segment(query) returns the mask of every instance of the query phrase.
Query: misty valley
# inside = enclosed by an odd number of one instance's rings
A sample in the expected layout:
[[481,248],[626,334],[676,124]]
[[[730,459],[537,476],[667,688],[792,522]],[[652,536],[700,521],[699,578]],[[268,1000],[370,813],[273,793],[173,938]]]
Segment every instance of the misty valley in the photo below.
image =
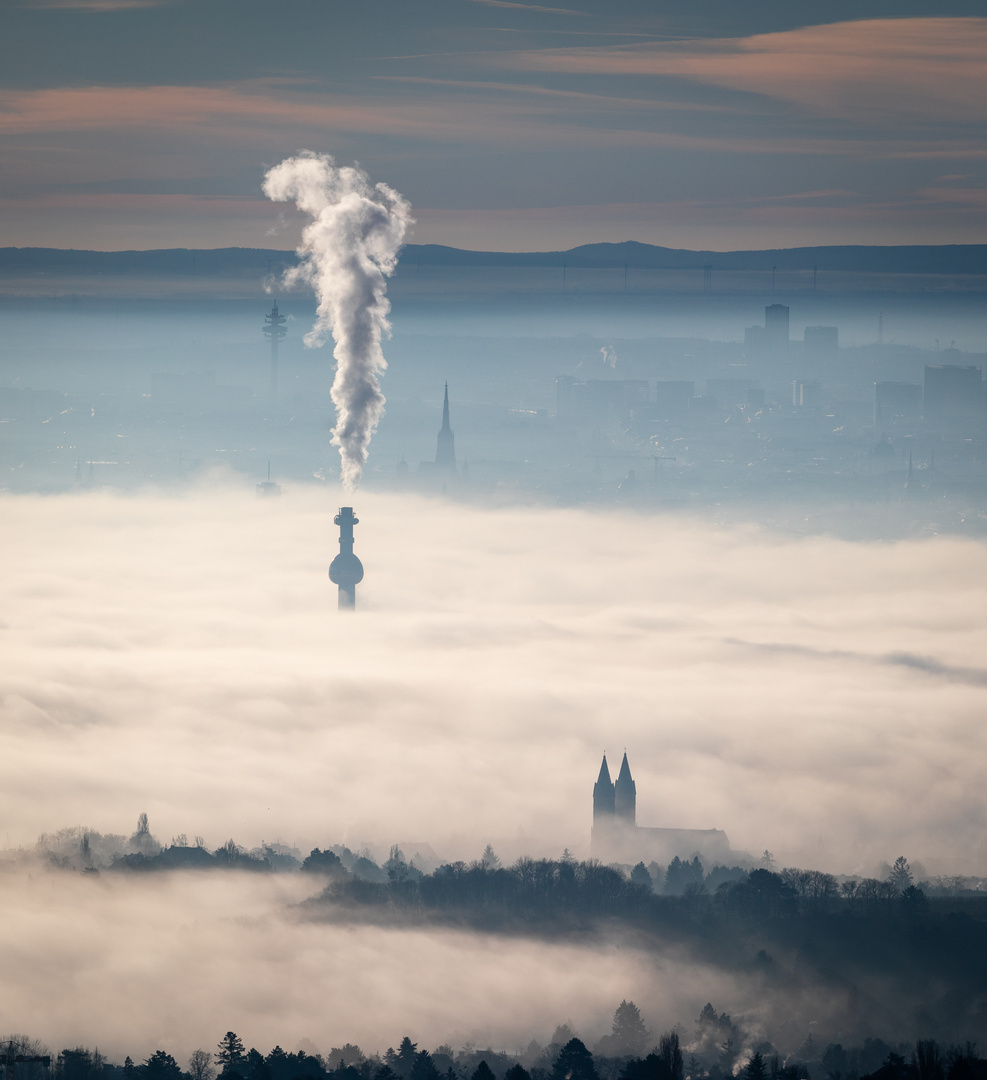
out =
[[[454,262],[470,253],[406,249],[392,280],[384,412],[375,398],[354,439],[346,491],[332,435],[334,362],[302,339],[319,317],[308,295],[262,288],[292,260],[279,252],[148,253],[3,255],[0,492],[8,572],[0,582],[2,819],[0,959],[9,1080],[841,1080],[984,1080],[987,1021],[987,852],[983,824],[987,475],[983,291],[978,267],[869,265],[748,263],[651,265],[635,244],[631,253],[565,253],[569,262]],[[334,518],[361,574],[356,612],[336,612]],[[602,812],[629,815],[631,841],[600,846]],[[616,785],[597,765],[628,747]],[[134,834],[115,831],[146,806]]]
[[987,1080],[987,3],[965,0],[8,0],[0,6],[0,1070],[0,1080]]
[[[732,997],[734,1019],[705,1005],[693,1034],[680,1015],[666,1017],[689,1059],[686,1071],[643,1058],[651,1037],[635,1006],[633,1025],[619,1009],[611,1032],[590,1041],[597,1064],[581,1042],[587,1078],[719,1078],[742,1073],[751,1080],[861,1077],[873,1073],[886,1080],[925,1076],[922,1053],[934,1053],[935,1076],[966,1075],[954,1070],[985,1067],[970,1047],[984,1034],[983,956],[987,947],[987,905],[982,878],[943,877],[917,881],[906,858],[898,857],[881,880],[792,868],[776,869],[769,851],[753,864],[704,868],[699,857],[631,867],[577,860],[567,849],[559,859],[521,857],[505,867],[489,843],[478,859],[439,864],[428,846],[408,859],[396,844],[379,864],[369,847],[358,853],[343,845],[314,849],[307,855],[279,843],[248,851],[231,840],[210,852],[201,837],[158,844],[143,813],[130,838],[71,828],[40,838],[34,851],[6,854],[6,889],[19,870],[44,874],[56,890],[82,877],[95,892],[84,899],[72,884],[76,903],[87,909],[107,886],[128,905],[149,889],[206,888],[215,873],[249,894],[260,875],[286,877],[293,889],[269,916],[286,921],[303,935],[326,927],[384,932],[398,950],[400,934],[468,935],[496,949],[504,942],[576,949],[593,980],[593,954],[603,948],[629,952],[659,972],[673,1001],[680,1001],[675,979]],[[362,1080],[383,1080],[413,1066],[415,1077],[472,1077],[478,1064],[470,1044],[457,1056],[447,1047],[395,1066],[392,1050],[378,1060],[347,1044],[346,1051],[287,1060],[252,1053],[244,1077],[319,1077],[356,1067]],[[568,1039],[555,1036],[547,1049],[532,1041],[524,1051],[488,1050],[479,1056],[496,1075],[524,1066],[532,1079],[553,1077]],[[163,1062],[147,1059],[140,1077],[157,1077]],[[379,1017],[363,1016],[363,1040],[368,1027],[379,1037]],[[589,1013],[584,1034],[599,1029],[603,1018]],[[94,1057],[91,1069],[114,1072]],[[482,976],[466,962],[464,977]]]
[[[346,848],[315,850],[301,862],[283,849],[249,855],[231,841],[213,853],[180,842],[158,849],[142,818],[137,832],[105,873],[118,875],[113,891],[134,875],[155,875],[164,890],[174,874],[201,875],[207,865],[231,876],[234,889],[248,892],[257,872],[294,873],[330,884],[276,914],[296,928],[371,923],[389,934],[430,923],[433,945],[446,934],[466,932],[496,950],[504,941],[541,942],[540,950],[569,939],[583,953],[615,948],[647,957],[675,991],[675,978],[728,992],[741,1009],[731,1017],[707,1002],[693,1019],[679,1016],[659,1038],[633,1001],[622,999],[606,1032],[602,1015],[559,1023],[545,1046],[530,1025],[514,1028],[515,1049],[482,1049],[470,1038],[456,1050],[447,1040],[430,1051],[404,1036],[395,1050],[365,1052],[353,1041],[320,1053],[307,1036],[289,1053],[278,1045],[265,1056],[229,1030],[215,1050],[191,1049],[185,1070],[167,1049],[158,1048],[139,1064],[128,1053],[122,1063],[82,1045],[53,1054],[43,1042],[21,1034],[4,1038],[8,1074],[23,1080],[211,1080],[217,1073],[228,1080],[568,1080],[811,1080],[975,1080],[987,1071],[971,1037],[984,1033],[982,953],[987,935],[987,900],[960,880],[912,885],[910,867],[899,858],[886,881],[857,881],[811,871],[716,867],[705,876],[699,862],[674,861],[664,873],[640,864],[628,875],[595,862],[521,859],[506,869],[489,846],[478,861],[443,865],[423,874],[394,847],[383,866]],[[86,887],[97,888],[99,854],[114,847],[113,839],[70,830],[38,841],[51,875],[89,874]],[[270,970],[269,945],[246,968],[254,980]],[[440,952],[429,948],[420,957],[423,994],[429,995],[429,968]],[[508,962],[505,973],[513,997],[527,998],[529,992]],[[380,1012],[372,1008],[359,1025],[381,1038]],[[471,981],[490,977],[466,962],[464,974]],[[175,1033],[170,1049],[189,1044],[190,1031]],[[84,909],[94,902],[76,891],[74,902]],[[170,1011],[167,990],[155,1002]],[[569,989],[580,996],[590,989],[577,983]],[[593,960],[583,977],[593,979]],[[142,903],[135,893],[125,903]]]

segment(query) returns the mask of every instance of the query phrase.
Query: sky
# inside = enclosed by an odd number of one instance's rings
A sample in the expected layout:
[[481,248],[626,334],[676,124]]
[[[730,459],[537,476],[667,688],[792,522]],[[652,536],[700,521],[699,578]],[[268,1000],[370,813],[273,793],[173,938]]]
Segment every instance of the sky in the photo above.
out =
[[243,246],[295,247],[300,222],[260,193],[265,169],[301,149],[332,154],[341,165],[356,162],[410,199],[417,222],[412,241],[491,250],[559,250],[585,242],[635,239],[675,247],[727,249],[845,243],[987,243],[987,134],[982,103],[987,97],[987,19],[978,0],[732,3],[727,0],[574,0],[561,6],[494,0],[117,0],[10,0],[4,11],[5,58],[0,74],[0,246],[123,248]]

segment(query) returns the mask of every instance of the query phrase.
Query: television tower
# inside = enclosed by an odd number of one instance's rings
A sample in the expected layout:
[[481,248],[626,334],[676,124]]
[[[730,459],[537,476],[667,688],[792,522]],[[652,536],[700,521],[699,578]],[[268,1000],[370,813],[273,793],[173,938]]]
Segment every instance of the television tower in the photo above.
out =
[[362,581],[364,574],[364,569],[360,560],[353,552],[354,539],[353,528],[360,521],[354,515],[352,507],[341,507],[334,519],[334,524],[338,525],[340,530],[339,542],[340,552],[333,560],[329,569],[330,580],[338,586],[338,609],[343,610],[355,609],[356,585]]
[[266,334],[270,340],[271,352],[270,395],[272,400],[276,400],[277,396],[278,366],[278,345],[280,340],[286,336],[287,332],[285,327],[286,317],[280,314],[276,300],[270,313],[265,316],[265,324],[262,328],[262,332]]

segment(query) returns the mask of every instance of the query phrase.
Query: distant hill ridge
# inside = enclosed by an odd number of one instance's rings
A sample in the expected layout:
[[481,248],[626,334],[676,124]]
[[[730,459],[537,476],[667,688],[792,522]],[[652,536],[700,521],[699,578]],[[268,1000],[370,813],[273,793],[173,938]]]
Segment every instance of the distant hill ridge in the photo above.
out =
[[[407,245],[401,252],[401,264],[423,267],[542,267],[672,269],[699,269],[708,264],[715,270],[806,270],[914,274],[987,274],[987,245],[825,246],[726,252],[674,249],[632,241],[582,245],[562,252],[493,252],[473,251],[438,245]],[[272,249],[242,248],[196,249],[162,249],[110,252],[49,248],[7,248],[0,248],[0,275],[42,275],[50,273],[118,274],[152,274],[215,277],[275,274],[298,262],[294,252]]]

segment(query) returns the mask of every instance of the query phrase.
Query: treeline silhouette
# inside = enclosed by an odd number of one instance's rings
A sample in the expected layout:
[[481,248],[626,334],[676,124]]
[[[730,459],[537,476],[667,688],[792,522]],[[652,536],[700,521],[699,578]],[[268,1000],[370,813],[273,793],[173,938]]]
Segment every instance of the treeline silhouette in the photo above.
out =
[[[122,853],[117,839],[75,831],[48,845],[50,864],[95,872],[140,873],[180,868],[300,872],[326,884],[300,911],[312,919],[402,925],[454,925],[484,932],[543,936],[634,933],[636,947],[661,952],[671,944],[713,970],[752,979],[777,1015],[798,995],[809,995],[835,1024],[832,1030],[863,1031],[836,1015],[840,1010],[900,1039],[929,1034],[945,1040],[987,1039],[987,998],[983,995],[987,965],[987,894],[963,890],[954,879],[916,885],[906,858],[900,856],[882,879],[839,878],[821,871],[792,867],[774,870],[769,852],[756,868],[714,866],[708,873],[698,857],[673,859],[668,865],[605,866],[593,860],[520,858],[505,868],[489,845],[478,861],[445,863],[426,873],[420,855],[408,860],[396,846],[380,866],[368,851],[354,852],[344,846],[312,850],[308,856],[273,844],[248,853],[231,840],[213,851],[180,835],[166,848],[153,839],[144,814]],[[853,1010],[834,1004],[854,999]]]
[[[382,868],[361,857],[375,872],[371,874],[329,850],[314,849],[302,864],[303,872],[326,875],[329,881],[318,901],[361,907],[385,906],[399,913],[447,914],[486,928],[542,921],[563,925],[567,918],[604,917],[659,924],[694,920],[694,915],[752,922],[834,914],[929,924],[938,910],[956,911],[956,904],[936,907],[923,889],[913,884],[907,861],[899,857],[887,879],[844,880],[820,871],[790,868],[779,871],[717,866],[707,875],[697,855],[690,863],[675,857],[662,875],[664,891],[656,894],[654,873],[641,862],[627,875],[618,867],[564,856],[560,860],[523,858],[504,868],[489,847],[480,861],[447,863],[426,874],[407,862],[396,846]],[[965,909],[987,917],[987,896],[980,896]]]
[[[369,881],[347,870],[333,853],[313,852],[305,862],[305,871],[326,875],[326,888],[304,906],[313,918],[384,923],[459,925],[486,932],[533,934],[546,937],[585,932],[634,932],[636,944],[660,952],[671,942],[685,947],[692,958],[716,969],[755,979],[765,997],[779,1000],[803,991],[844,1003],[853,998],[852,1017],[838,1029],[850,1030],[856,1018],[911,1039],[924,1032],[949,1039],[986,1037],[987,900],[931,899],[911,882],[907,862],[901,858],[889,880],[838,881],[832,875],[799,868],[734,870],[710,892],[706,884],[718,872],[696,880],[679,895],[659,895],[644,881],[641,864],[630,875],[593,861],[520,859],[507,868],[491,860],[443,865],[428,875],[417,870],[395,848],[385,866],[386,880]],[[701,874],[698,859],[689,865]]]
[[[899,901],[918,910],[929,897],[987,901],[986,879],[941,876],[915,885],[908,861],[901,855],[882,879],[842,877],[811,869],[787,868],[775,873],[773,856],[765,850],[759,867],[714,865],[708,873],[697,854],[690,859],[675,856],[667,866],[639,863],[628,870],[591,861],[579,863],[566,850],[559,861],[523,857],[505,870],[489,843],[479,861],[448,863],[427,874],[422,856],[416,853],[409,861],[395,845],[381,867],[367,850],[354,852],[344,845],[313,849],[303,860],[298,850],[279,843],[265,843],[249,851],[231,838],[212,851],[201,836],[178,835],[166,846],[151,835],[147,813],[141,813],[133,835],[102,834],[82,826],[39,837],[37,848],[50,867],[73,870],[151,871],[181,869],[236,869],[263,872],[309,872],[391,886],[430,879],[438,886],[422,885],[425,899],[446,889],[438,877],[455,878],[471,894],[483,893],[487,904],[492,893],[504,898],[534,897],[540,893],[552,901],[578,896],[579,905],[596,904],[593,894],[601,894],[625,908],[643,894],[692,898],[712,895],[726,903],[770,906],[775,911],[872,910]],[[499,874],[496,880],[484,879],[481,872]]]
[[382,1055],[367,1055],[354,1043],[332,1048],[327,1055],[285,1052],[279,1045],[265,1055],[254,1048],[248,1050],[235,1032],[227,1031],[214,1052],[194,1050],[184,1068],[173,1055],[159,1049],[139,1064],[127,1056],[122,1065],[110,1063],[98,1050],[78,1047],[53,1054],[27,1036],[9,1036],[2,1044],[7,1080],[384,1080],[734,1080],[915,1080],[987,1080],[987,1063],[972,1044],[944,1046],[929,1038],[910,1045],[893,1044],[871,1037],[851,1049],[833,1042],[818,1050],[810,1034],[795,1051],[782,1055],[769,1041],[751,1042],[729,1016],[706,1003],[690,1036],[681,1025],[655,1039],[634,1003],[624,1000],[615,1011],[611,1030],[591,1051],[566,1023],[557,1027],[547,1047],[532,1041],[524,1051],[514,1054],[466,1046],[457,1052],[449,1044],[422,1050],[408,1035]]

